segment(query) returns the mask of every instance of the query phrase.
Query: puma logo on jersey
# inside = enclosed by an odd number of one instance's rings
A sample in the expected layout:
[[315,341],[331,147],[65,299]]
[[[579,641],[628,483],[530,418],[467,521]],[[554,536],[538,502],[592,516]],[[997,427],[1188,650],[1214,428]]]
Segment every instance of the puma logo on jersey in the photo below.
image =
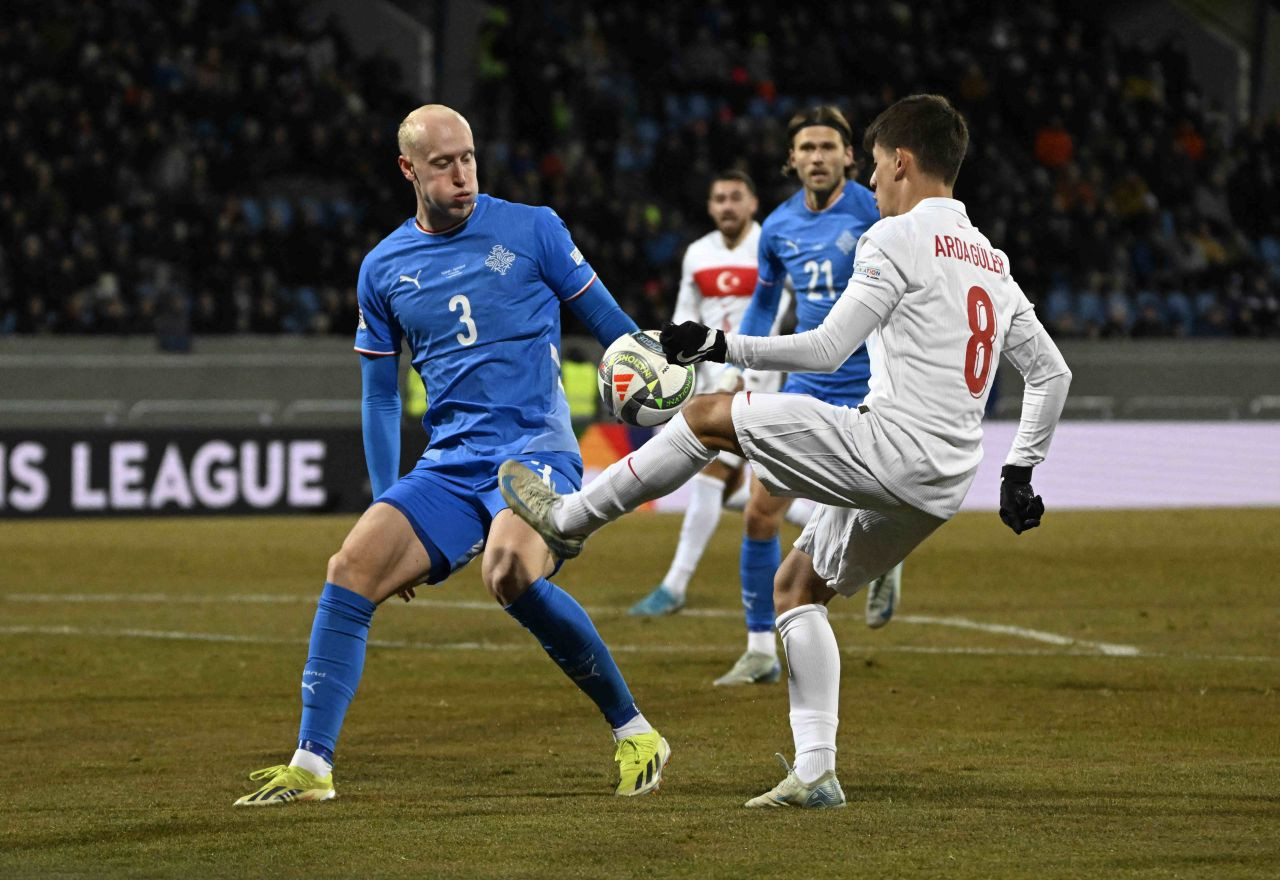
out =
[[421,273],[421,268],[416,275],[411,277],[403,274],[400,275],[398,281],[403,282],[407,281],[414,284],[415,288],[420,289],[421,286],[419,282],[419,278]]

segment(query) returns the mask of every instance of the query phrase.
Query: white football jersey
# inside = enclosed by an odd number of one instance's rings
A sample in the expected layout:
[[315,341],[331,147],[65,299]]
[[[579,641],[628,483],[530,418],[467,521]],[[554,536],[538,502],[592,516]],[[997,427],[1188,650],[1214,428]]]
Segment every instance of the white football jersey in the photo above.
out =
[[949,517],[960,505],[982,457],[982,419],[1000,354],[1043,333],[1031,303],[1011,276],[1008,259],[969,221],[963,203],[949,198],[928,198],[903,215],[882,219],[865,233],[858,244],[855,269],[846,293],[878,315],[882,322],[867,340],[871,363],[870,389],[864,403],[870,410],[869,433],[856,444],[874,474],[897,496],[928,512]]
[[[672,320],[676,323],[692,320],[725,332],[736,331],[750,303],[757,281],[757,262],[761,225],[755,221],[735,248],[726,247],[724,236],[716,229],[691,243],[686,250],[682,263],[682,277]],[[782,385],[782,373],[748,371],[743,378],[749,390],[775,391]],[[697,393],[711,393],[719,388],[722,369],[719,365],[704,362],[697,367],[698,382]],[[790,290],[784,289],[771,333],[776,334],[789,305]]]
[[723,235],[716,229],[691,243],[683,256],[681,281],[673,318],[676,323],[692,320],[726,332],[736,330],[750,302],[757,281],[757,254],[761,230],[760,225],[753,221],[748,231],[733,249],[727,247]]

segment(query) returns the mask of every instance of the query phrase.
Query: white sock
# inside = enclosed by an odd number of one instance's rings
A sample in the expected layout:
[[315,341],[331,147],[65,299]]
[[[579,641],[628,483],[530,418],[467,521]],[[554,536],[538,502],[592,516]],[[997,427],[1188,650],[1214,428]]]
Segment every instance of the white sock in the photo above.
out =
[[677,414],[663,431],[645,443],[639,450],[609,466],[602,474],[578,492],[564,496],[552,510],[552,520],[557,529],[568,535],[586,535],[646,502],[667,495],[701,470],[717,455],[699,441],[681,414]]
[[614,740],[619,741],[630,736],[652,732],[653,728],[640,712],[635,717],[621,726],[613,729]]
[[812,782],[825,771],[834,769],[840,672],[839,650],[824,605],[809,604],[800,606],[782,614],[777,621],[777,629],[782,639],[789,669],[790,720],[795,747],[795,769],[802,782]]
[[785,518],[788,523],[803,528],[809,521],[816,507],[815,502],[804,498],[795,498],[785,513]]
[[329,775],[332,770],[332,766],[320,756],[307,750],[297,749],[289,765],[296,766],[308,771],[317,776],[322,777]]
[[744,510],[750,494],[750,471],[744,471],[742,481],[738,487],[723,503],[724,509],[740,512]]
[[760,632],[748,631],[747,636],[747,649],[753,652],[767,654],[776,658],[777,654],[776,640],[774,630]]
[[678,545],[670,567],[662,582],[671,594],[681,601],[685,598],[688,584],[712,535],[717,527],[721,514],[721,500],[725,484],[720,480],[705,474],[697,474],[690,481],[691,495],[689,505],[684,515]]
[[796,755],[794,770],[801,781],[807,784],[816,780],[828,771],[835,771],[835,749],[820,748]]

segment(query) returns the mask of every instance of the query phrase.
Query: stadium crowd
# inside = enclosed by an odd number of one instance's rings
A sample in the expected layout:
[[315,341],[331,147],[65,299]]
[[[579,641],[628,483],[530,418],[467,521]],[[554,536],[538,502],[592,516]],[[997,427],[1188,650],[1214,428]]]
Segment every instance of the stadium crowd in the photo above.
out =
[[[999,5],[978,16],[944,0],[899,4],[856,2],[815,10],[706,0],[601,6],[580,0],[493,4],[480,36],[476,100],[471,114],[481,152],[481,187],[496,196],[554,206],[615,295],[642,326],[657,326],[674,304],[682,247],[706,229],[706,181],[719,168],[742,167],[759,181],[764,212],[795,190],[780,170],[789,113],[819,99],[841,105],[859,129],[894,98],[920,89],[947,94],[968,115],[975,140],[956,191],[985,232],[1009,253],[1017,276],[1057,336],[1123,337],[1280,335],[1280,120],[1259,120],[1235,129],[1205,100],[1178,45],[1126,46],[1052,0]],[[51,1],[14,3],[0,30],[0,333],[131,333],[166,327],[199,333],[258,332],[352,333],[355,276],[363,254],[406,216],[411,201],[394,165],[396,123],[415,102],[387,60],[357,58],[339,29],[298,2],[173,3]]]

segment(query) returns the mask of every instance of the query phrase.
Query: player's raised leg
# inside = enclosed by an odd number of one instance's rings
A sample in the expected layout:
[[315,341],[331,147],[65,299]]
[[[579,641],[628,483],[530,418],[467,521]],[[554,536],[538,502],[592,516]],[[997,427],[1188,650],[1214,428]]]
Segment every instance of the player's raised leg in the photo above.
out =
[[666,741],[641,714],[618,667],[587,613],[571,595],[547,579],[556,565],[540,535],[506,509],[498,514],[491,527],[482,565],[482,578],[493,597],[536,639],[556,665],[594,702],[611,726],[616,744],[614,760],[619,764],[618,796],[640,795],[658,789],[671,751]]
[[676,613],[684,607],[688,585],[719,522],[726,497],[736,490],[744,469],[741,464],[735,469],[723,460],[727,456],[721,456],[707,465],[705,469],[690,480],[690,501],[683,518],[678,544],[669,568],[659,585],[631,608],[629,613],[638,616],[658,616]]
[[290,763],[257,771],[249,778],[265,782],[260,788],[236,801],[234,806],[256,806],[332,799],[335,795],[332,773],[334,752],[347,709],[353,699],[363,673],[368,633],[376,606],[398,590],[420,583],[430,569],[430,558],[405,516],[389,504],[375,504],[366,511],[328,564],[327,577],[314,618],[308,655],[301,680],[302,711],[297,748]]
[[554,554],[561,559],[576,557],[588,535],[644,503],[670,493],[703,468],[720,450],[742,454],[734,432],[731,408],[732,394],[715,394],[696,397],[662,431],[633,453],[609,466],[602,474],[578,492],[559,495],[526,466],[515,460],[504,462],[499,471],[499,486],[504,497],[514,512],[537,530]]

